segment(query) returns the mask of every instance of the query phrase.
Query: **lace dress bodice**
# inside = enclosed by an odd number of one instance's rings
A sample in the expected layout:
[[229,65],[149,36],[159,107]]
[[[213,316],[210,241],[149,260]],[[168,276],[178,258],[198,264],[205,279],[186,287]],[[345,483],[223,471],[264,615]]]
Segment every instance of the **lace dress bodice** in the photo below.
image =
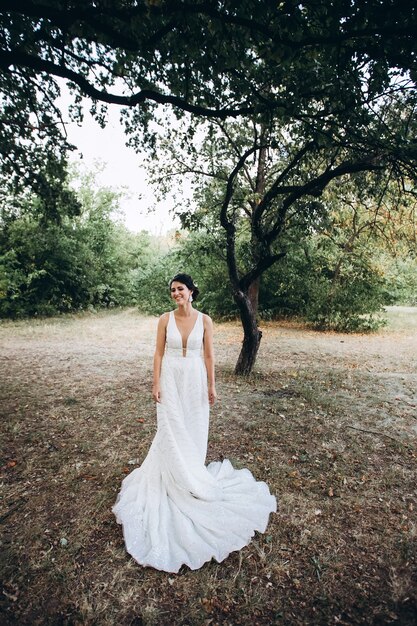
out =
[[202,313],[198,312],[197,318],[193,327],[188,337],[185,348],[183,348],[182,337],[177,325],[173,311],[170,311],[166,334],[166,346],[165,355],[168,356],[192,358],[200,357],[203,343],[204,330],[203,317]]

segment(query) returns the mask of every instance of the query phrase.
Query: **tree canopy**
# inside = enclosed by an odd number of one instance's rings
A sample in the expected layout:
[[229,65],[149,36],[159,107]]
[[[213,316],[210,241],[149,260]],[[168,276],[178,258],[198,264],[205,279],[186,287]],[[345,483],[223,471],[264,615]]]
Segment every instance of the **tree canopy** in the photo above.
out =
[[[8,141],[2,141],[5,173],[16,170],[21,161],[26,165],[21,142],[33,145],[36,137],[44,145],[46,139],[62,149],[65,129],[56,101],[59,90],[56,80],[59,76],[72,87],[74,95],[73,117],[82,115],[79,105],[81,96],[89,96],[96,117],[104,121],[102,106],[112,103],[125,107],[125,122],[128,133],[138,128],[143,138],[155,104],[172,105],[178,111],[216,119],[274,112],[288,119],[311,119],[312,123],[330,122],[332,116],[341,108],[346,111],[360,99],[366,98],[370,104],[397,78],[395,89],[408,90],[416,73],[416,49],[417,11],[406,3],[390,0],[371,0],[365,3],[336,0],[326,3],[311,0],[301,3],[290,0],[226,0],[222,2],[192,2],[180,0],[87,0],[82,3],[53,0],[3,0],[0,12],[1,28],[0,57],[2,104],[1,122]],[[367,91],[362,90],[365,75]]]

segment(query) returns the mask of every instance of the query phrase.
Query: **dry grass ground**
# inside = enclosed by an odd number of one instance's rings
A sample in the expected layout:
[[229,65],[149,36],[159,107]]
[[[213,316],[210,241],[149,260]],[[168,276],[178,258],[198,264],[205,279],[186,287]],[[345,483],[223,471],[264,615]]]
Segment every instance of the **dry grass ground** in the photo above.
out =
[[143,461],[155,431],[155,409],[150,397],[151,365],[156,320],[129,310],[30,322],[3,323],[1,327],[2,421],[2,587],[1,606],[3,623],[24,625],[187,625],[415,624],[417,607],[416,560],[417,310],[390,311],[391,326],[374,336],[315,333],[294,325],[267,323],[256,371],[248,380],[237,380],[232,373],[242,335],[238,323],[216,325],[219,401],[212,413],[208,460],[229,457],[237,467],[248,467],[258,479],[266,480],[280,501],[279,514],[272,516],[268,531],[220,564],[213,561],[194,573],[184,567],[177,576],[139,567],[124,551],[121,531],[110,510],[124,475]]

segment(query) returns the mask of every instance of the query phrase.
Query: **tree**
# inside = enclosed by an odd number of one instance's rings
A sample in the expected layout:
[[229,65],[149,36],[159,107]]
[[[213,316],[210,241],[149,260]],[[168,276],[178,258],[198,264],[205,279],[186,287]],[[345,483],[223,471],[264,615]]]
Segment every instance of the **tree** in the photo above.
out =
[[[3,1],[3,36],[0,58],[9,92],[18,102],[28,84],[36,94],[45,93],[51,120],[58,119],[54,104],[57,76],[69,81],[75,96],[74,116],[81,115],[79,106],[82,93],[93,99],[92,112],[105,124],[105,111],[101,105],[112,103],[125,107],[122,114],[131,143],[139,149],[146,144],[156,153],[157,128],[149,123],[156,115],[156,104],[173,106],[178,118],[187,113],[193,116],[183,144],[189,144],[197,119],[226,120],[246,116],[258,130],[241,148],[229,172],[219,218],[226,234],[228,266],[234,297],[240,309],[244,328],[244,341],[236,372],[249,373],[255,362],[261,335],[256,322],[256,283],[262,273],[284,254],[276,246],[292,215],[311,221],[322,210],[318,200],[324,189],[338,178],[366,171],[385,176],[414,178],[416,161],[415,124],[417,59],[414,33],[417,29],[417,14],[404,3],[393,0],[372,0],[366,3],[335,0],[331,3],[262,0],[227,0],[215,3],[172,0],[112,1],[102,0],[77,3],[22,0]],[[235,193],[250,158],[256,154],[261,168],[267,151],[277,151],[279,168],[268,186],[261,183],[250,209],[252,264],[247,271],[240,272],[235,254],[237,206]],[[28,107],[39,111],[38,97]],[[58,141],[57,135],[50,131],[52,146]]]
[[[248,374],[254,365],[262,335],[257,323],[257,313],[260,276],[286,255],[286,248],[292,239],[301,243],[309,233],[322,229],[330,223],[329,214],[332,209],[331,193],[337,202],[354,202],[354,195],[361,197],[364,205],[379,206],[388,189],[402,193],[405,176],[414,170],[413,160],[405,151],[399,158],[396,142],[381,141],[381,135],[389,128],[392,137],[407,132],[402,116],[393,114],[405,103],[395,93],[380,97],[378,114],[374,115],[367,101],[360,102],[349,111],[350,119],[347,126],[348,111],[340,105],[331,117],[332,126],[317,128],[308,122],[284,122],[271,116],[268,125],[263,119],[246,124],[234,122],[212,122],[204,127],[207,133],[198,132],[194,147],[190,143],[189,128],[169,130],[171,140],[174,131],[178,137],[176,141],[162,144],[169,153],[165,167],[158,162],[154,167],[157,183],[163,193],[174,176],[193,175],[195,184],[197,204],[202,208],[196,212],[188,207],[179,211],[184,225],[191,228],[202,223],[211,228],[213,219],[224,228],[227,263],[233,296],[239,309],[244,331],[244,340],[235,371],[240,374]],[[247,236],[247,255],[237,254],[237,239]],[[373,223],[373,216],[369,214],[364,221],[367,227]],[[347,175],[351,177],[350,188],[344,180]],[[177,149],[184,144],[182,153]],[[335,269],[335,286],[338,273]],[[207,222],[207,210],[211,217]],[[400,187],[394,185],[395,179]]]
[[70,203],[63,202],[57,205],[58,211],[53,219],[41,196],[25,193],[20,197],[13,196],[9,201],[14,202],[14,207],[2,207],[3,217],[0,221],[0,317],[16,317],[28,315],[48,315],[93,307],[112,306],[134,304],[135,274],[149,264],[151,242],[147,233],[131,234],[122,223],[116,221],[121,193],[109,188],[97,186],[96,172],[88,172],[71,181],[77,190],[67,189],[67,196],[75,194],[77,201],[77,212],[73,212]]

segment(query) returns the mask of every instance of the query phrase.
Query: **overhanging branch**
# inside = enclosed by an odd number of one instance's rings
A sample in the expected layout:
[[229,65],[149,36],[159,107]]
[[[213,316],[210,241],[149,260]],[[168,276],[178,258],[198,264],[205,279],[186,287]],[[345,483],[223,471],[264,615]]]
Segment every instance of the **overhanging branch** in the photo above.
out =
[[100,90],[90,83],[88,79],[68,67],[55,64],[51,61],[17,51],[9,52],[0,51],[0,66],[9,71],[14,66],[23,66],[39,72],[43,72],[66,79],[78,85],[84,94],[95,100],[129,107],[133,107],[145,102],[150,101],[160,104],[167,104],[177,107],[182,110],[188,112],[208,118],[226,119],[228,117],[236,117],[254,112],[254,107],[250,106],[227,109],[212,109],[192,104],[177,96],[166,95],[156,91],[147,89],[142,90],[130,96],[119,95]]

